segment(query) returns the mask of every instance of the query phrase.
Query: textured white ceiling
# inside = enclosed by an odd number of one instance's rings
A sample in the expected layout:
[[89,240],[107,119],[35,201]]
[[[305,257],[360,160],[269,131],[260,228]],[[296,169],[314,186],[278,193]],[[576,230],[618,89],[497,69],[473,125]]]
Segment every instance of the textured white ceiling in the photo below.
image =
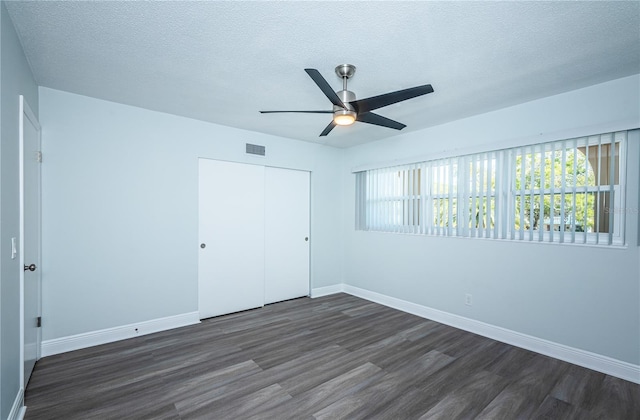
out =
[[[342,147],[372,141],[633,74],[640,73],[640,1],[617,2],[343,2],[250,2],[244,1],[164,2],[130,1],[125,2],[51,1],[47,2],[7,2],[7,6],[39,85],[254,131]],[[434,85],[434,93],[380,109],[375,112],[408,125],[402,132],[361,123],[334,129],[328,137],[317,137],[330,120],[330,114],[259,114],[259,110],[286,109],[331,109],[331,104],[302,69],[316,67],[337,91],[342,85],[332,69],[342,63],[354,64],[358,69],[348,88],[361,98],[428,83]]]

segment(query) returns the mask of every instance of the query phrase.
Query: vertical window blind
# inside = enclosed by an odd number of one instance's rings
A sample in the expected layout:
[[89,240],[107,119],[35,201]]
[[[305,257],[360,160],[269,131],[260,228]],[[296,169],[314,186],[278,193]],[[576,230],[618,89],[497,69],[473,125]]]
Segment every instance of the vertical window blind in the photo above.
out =
[[623,243],[623,213],[615,210],[624,206],[624,190],[622,181],[626,132],[619,132],[421,162],[407,165],[356,172],[356,229],[363,230],[447,236],[507,239],[528,241],[609,245]]

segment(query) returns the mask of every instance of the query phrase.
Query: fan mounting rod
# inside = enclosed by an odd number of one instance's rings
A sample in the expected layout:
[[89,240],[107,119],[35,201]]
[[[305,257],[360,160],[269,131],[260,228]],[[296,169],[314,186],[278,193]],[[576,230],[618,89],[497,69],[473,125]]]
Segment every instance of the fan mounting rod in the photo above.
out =
[[353,76],[355,74],[356,68],[354,65],[348,64],[341,64],[343,65],[338,65],[335,69],[335,71],[338,76],[339,77],[343,79],[343,90],[347,90],[347,80]]

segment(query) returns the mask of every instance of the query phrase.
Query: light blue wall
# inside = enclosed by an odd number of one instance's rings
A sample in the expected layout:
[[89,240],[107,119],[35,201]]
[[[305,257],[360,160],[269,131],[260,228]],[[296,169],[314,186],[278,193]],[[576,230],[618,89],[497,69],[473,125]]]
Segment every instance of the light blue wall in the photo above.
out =
[[[415,303],[635,364],[640,364],[640,280],[638,244],[638,213],[628,212],[626,238],[629,244],[624,250],[479,239],[434,237],[354,231],[354,176],[350,170],[383,162],[411,160],[416,157],[443,156],[596,133],[619,127],[640,126],[640,76],[636,75],[408,134],[348,149],[345,155],[344,184],[345,198],[345,283]],[[637,208],[640,152],[638,132],[629,145],[627,183],[629,206]],[[473,294],[473,306],[465,306],[465,293]]]
[[[631,245],[624,250],[358,232],[353,229],[354,184],[351,169],[382,162],[482,150],[593,133],[617,127],[639,125],[640,76],[634,76],[345,150],[340,150],[215,125],[44,88],[40,88],[40,106],[43,129],[43,307],[45,340],[197,310],[197,156],[312,170],[312,202],[312,287],[345,283],[635,364],[640,363],[639,332],[640,261],[637,247],[638,215],[628,217],[626,237]],[[637,139],[630,144],[628,183],[629,199],[638,203],[638,164],[640,149]],[[245,141],[267,145],[267,159],[244,155]],[[463,305],[466,292],[474,295],[473,307]]]
[[[341,252],[335,245],[341,243],[342,196],[341,183],[342,151],[321,145],[290,140],[203,122],[40,87],[40,105],[43,145],[43,320],[43,332],[45,340],[174,315],[197,311],[198,205],[198,157],[203,157],[312,171],[311,244],[311,278],[313,288],[342,282]],[[245,142],[265,145],[267,156],[263,158],[245,154]]]
[[6,9],[4,2],[0,2],[0,152],[0,315],[0,357],[1,365],[0,388],[0,419],[7,417],[18,394],[20,385],[20,361],[19,317],[20,306],[19,283],[20,272],[19,257],[11,259],[11,238],[19,236],[19,101],[19,95],[24,95],[31,108],[37,113],[38,105],[38,91],[15,31]]

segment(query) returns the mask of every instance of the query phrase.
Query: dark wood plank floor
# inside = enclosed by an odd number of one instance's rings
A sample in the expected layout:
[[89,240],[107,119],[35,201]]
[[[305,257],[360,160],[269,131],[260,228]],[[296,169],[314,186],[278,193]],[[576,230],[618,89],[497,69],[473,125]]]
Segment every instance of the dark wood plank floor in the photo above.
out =
[[459,418],[506,419],[533,418],[568,419],[640,419],[640,386],[623,380],[485,338],[344,294],[339,294],[316,299],[303,298],[267,306],[263,308],[206,320],[196,325],[45,358],[38,362],[26,392],[26,419],[377,419]]

